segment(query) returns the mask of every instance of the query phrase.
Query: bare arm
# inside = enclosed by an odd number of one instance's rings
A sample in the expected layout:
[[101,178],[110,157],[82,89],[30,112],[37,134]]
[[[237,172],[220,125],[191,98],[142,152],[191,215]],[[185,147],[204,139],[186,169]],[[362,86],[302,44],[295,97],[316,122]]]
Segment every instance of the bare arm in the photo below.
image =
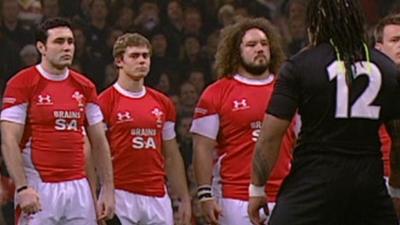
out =
[[27,185],[26,175],[24,170],[21,152],[19,145],[24,131],[24,125],[12,122],[2,121],[1,124],[1,131],[2,151],[3,157],[10,175],[13,179],[15,183],[17,189],[22,186]]
[[90,141],[91,149],[92,154],[95,166],[103,188],[109,188],[114,189],[113,177],[113,173],[111,159],[109,144],[105,135],[104,127],[103,123],[98,123],[88,127],[87,130],[88,136]]
[[87,127],[87,131],[91,146],[91,152],[93,157],[96,170],[100,179],[101,187],[100,195],[98,201],[97,206],[98,220],[106,218],[110,219],[113,217],[115,204],[114,195],[114,189],[113,172],[109,145],[105,134],[104,127],[104,123],[98,123],[91,126]]
[[196,181],[199,186],[204,185],[211,185],[213,162],[213,152],[216,145],[215,140],[209,138],[198,134],[193,134],[193,144],[194,148],[193,157],[193,165],[195,177]]
[[93,155],[91,154],[90,143],[87,137],[88,136],[85,136],[84,143],[85,163],[85,169],[87,176],[91,189],[94,199],[96,199],[97,181],[97,180],[94,163],[93,160]]
[[261,129],[260,135],[255,147],[255,153],[253,158],[253,162],[251,179],[251,183],[257,186],[264,186],[277,160],[279,153],[281,143],[283,136],[290,124],[290,121],[284,120],[271,115],[265,115],[263,125]]
[[[1,132],[2,150],[3,156],[7,166],[10,176],[13,178],[17,191],[15,198],[16,200],[15,204],[19,206],[24,213],[30,214],[34,214],[41,210],[41,206],[40,202],[39,195],[32,187],[28,187],[27,181],[25,173],[23,166],[22,154],[19,146],[24,130],[24,125],[16,123],[5,121],[1,121]],[[18,190],[20,188],[25,186],[25,188]]]
[[189,200],[189,194],[186,179],[184,165],[182,157],[181,157],[176,139],[170,139],[172,140],[167,140],[163,142],[164,147],[163,147],[165,159],[165,163],[167,176],[172,186],[173,191],[176,193],[181,200]]
[[178,145],[175,138],[169,140],[165,140],[163,143],[163,150],[165,158],[165,164],[167,176],[170,183],[172,187],[173,191],[178,197],[180,201],[180,206],[178,211],[179,223],[177,224],[184,224],[182,225],[190,224],[191,212],[190,196],[189,193],[186,180],[185,171],[183,160],[179,151]]

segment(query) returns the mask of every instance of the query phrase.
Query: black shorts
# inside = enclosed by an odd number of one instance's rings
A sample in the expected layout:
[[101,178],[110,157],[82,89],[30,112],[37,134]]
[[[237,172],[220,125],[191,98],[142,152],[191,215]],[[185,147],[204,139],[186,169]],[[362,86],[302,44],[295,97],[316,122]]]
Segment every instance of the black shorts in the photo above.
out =
[[363,156],[320,153],[297,156],[295,154],[291,172],[284,182],[279,193],[276,204],[269,221],[269,225],[397,225],[398,223],[390,196],[388,194],[383,176],[383,162],[379,156]]

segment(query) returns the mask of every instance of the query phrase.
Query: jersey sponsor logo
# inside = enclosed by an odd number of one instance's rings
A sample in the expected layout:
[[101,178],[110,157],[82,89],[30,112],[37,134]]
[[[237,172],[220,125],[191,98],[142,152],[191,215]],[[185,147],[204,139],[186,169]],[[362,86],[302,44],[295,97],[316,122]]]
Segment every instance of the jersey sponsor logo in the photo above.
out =
[[130,113],[131,112],[125,111],[127,112],[118,112],[117,115],[117,123],[128,122],[128,121],[132,121],[133,119]]
[[131,129],[131,135],[133,136],[132,141],[132,148],[139,150],[144,149],[156,149],[156,144],[155,139],[156,133],[157,135],[156,129],[150,128],[134,128],[136,129]]
[[55,111],[54,110],[53,115],[55,118],[55,130],[62,131],[78,131],[78,125],[79,127],[78,121],[81,117],[81,112],[74,111],[70,111],[58,110],[60,111]]
[[251,107],[248,104],[247,99],[243,99],[245,98],[238,100],[234,100],[233,103],[233,107],[232,111],[236,111],[249,109]]
[[195,114],[200,114],[204,115],[207,114],[208,110],[204,108],[196,107],[194,111]]
[[46,94],[47,95],[38,95],[37,102],[36,104],[39,105],[52,105],[53,103],[50,95]]
[[78,104],[78,107],[82,109],[79,110],[83,110],[84,104],[84,98],[83,93],[82,95],[79,91],[75,91],[73,95],[72,94],[72,98],[76,100]]
[[250,127],[253,129],[252,134],[252,141],[257,142],[259,135],[261,131],[262,121],[255,121],[250,123]]
[[3,104],[14,104],[16,102],[16,98],[12,97],[4,97],[3,100]]
[[163,125],[162,117],[164,113],[159,109],[158,108],[154,108],[151,113],[156,117],[156,126],[159,128],[161,128]]

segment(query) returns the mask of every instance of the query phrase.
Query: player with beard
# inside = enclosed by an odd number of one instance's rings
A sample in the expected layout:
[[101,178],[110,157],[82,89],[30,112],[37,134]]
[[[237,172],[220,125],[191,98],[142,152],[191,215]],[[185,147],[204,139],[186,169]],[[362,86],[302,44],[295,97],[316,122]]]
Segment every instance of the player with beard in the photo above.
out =
[[[196,180],[198,185],[198,198],[207,221],[212,224],[239,225],[251,224],[246,212],[249,195],[249,189],[252,154],[273,88],[277,72],[284,57],[276,31],[266,19],[249,19],[230,26],[224,29],[216,57],[216,68],[220,77],[218,81],[208,87],[203,93],[196,108],[191,130],[194,142],[194,156],[193,161]],[[290,166],[291,151],[295,138],[294,129],[289,129],[282,147],[280,161],[274,171],[273,177],[266,186],[270,202],[269,206],[272,206],[281,183],[288,171]],[[215,149],[218,156],[217,162],[213,166]],[[252,196],[254,190],[250,190]]]
[[189,225],[191,214],[190,199],[185,176],[183,161],[179,151],[175,136],[175,129],[176,112],[172,101],[165,95],[153,89],[144,86],[144,79],[150,70],[151,45],[147,39],[138,33],[128,33],[119,37],[116,41],[113,48],[113,54],[118,71],[118,81],[102,93],[99,98],[107,127],[107,135],[111,148],[115,182],[116,215],[123,225],[145,224],[162,225],[173,225],[173,218],[171,201],[166,191],[166,175],[173,191],[180,200],[177,225]]
[[[251,183],[261,190],[270,176],[271,169],[275,163],[282,137],[294,114],[298,112],[302,120],[302,124],[297,145],[293,152],[292,167],[281,188],[276,204],[269,221],[269,225],[394,225],[398,223],[394,209],[383,178],[384,172],[379,134],[379,127],[385,124],[392,141],[391,156],[390,160],[392,169],[389,179],[389,193],[396,198],[400,197],[400,106],[397,102],[400,97],[399,72],[393,62],[386,56],[377,50],[366,45],[367,33],[360,5],[357,0],[310,0],[307,9],[307,24],[310,40],[310,47],[291,58],[282,66],[266,115],[255,150]],[[265,198],[261,195],[250,197],[248,211],[253,224],[260,225],[259,210],[265,203]]]

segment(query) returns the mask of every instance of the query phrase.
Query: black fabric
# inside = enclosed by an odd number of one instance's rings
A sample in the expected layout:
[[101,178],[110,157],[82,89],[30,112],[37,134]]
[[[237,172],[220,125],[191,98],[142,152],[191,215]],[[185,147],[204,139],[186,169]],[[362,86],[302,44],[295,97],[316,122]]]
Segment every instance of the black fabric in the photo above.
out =
[[[352,80],[351,85],[346,86],[344,74],[338,74],[341,68],[338,64],[332,65],[336,60],[336,55],[332,47],[328,44],[322,44],[314,48],[302,52],[287,61],[282,68],[273,93],[267,113],[290,121],[296,111],[300,114],[302,125],[298,140],[299,146],[305,145],[310,146],[321,146],[320,150],[326,152],[341,152],[360,155],[375,154],[380,151],[380,143],[378,135],[378,128],[385,121],[400,117],[400,104],[394,104],[400,100],[400,87],[398,81],[400,74],[393,62],[383,54],[371,48],[371,64],[367,65],[366,60],[361,63],[355,74],[360,74]],[[362,98],[372,96],[371,101]],[[335,72],[328,73],[328,68]],[[348,98],[347,104],[342,103]],[[348,88],[348,93],[343,92]],[[361,102],[361,107],[356,104]],[[367,75],[371,70],[372,74]],[[348,107],[344,111],[343,107]]]
[[302,154],[309,151],[299,151],[299,155],[295,155],[291,172],[284,182],[277,199],[277,203],[271,215],[269,222],[270,225],[348,225],[396,225],[398,224],[391,200],[387,192],[385,182],[383,176],[383,166],[382,161],[379,157],[373,156],[361,156],[331,153],[333,154]]

